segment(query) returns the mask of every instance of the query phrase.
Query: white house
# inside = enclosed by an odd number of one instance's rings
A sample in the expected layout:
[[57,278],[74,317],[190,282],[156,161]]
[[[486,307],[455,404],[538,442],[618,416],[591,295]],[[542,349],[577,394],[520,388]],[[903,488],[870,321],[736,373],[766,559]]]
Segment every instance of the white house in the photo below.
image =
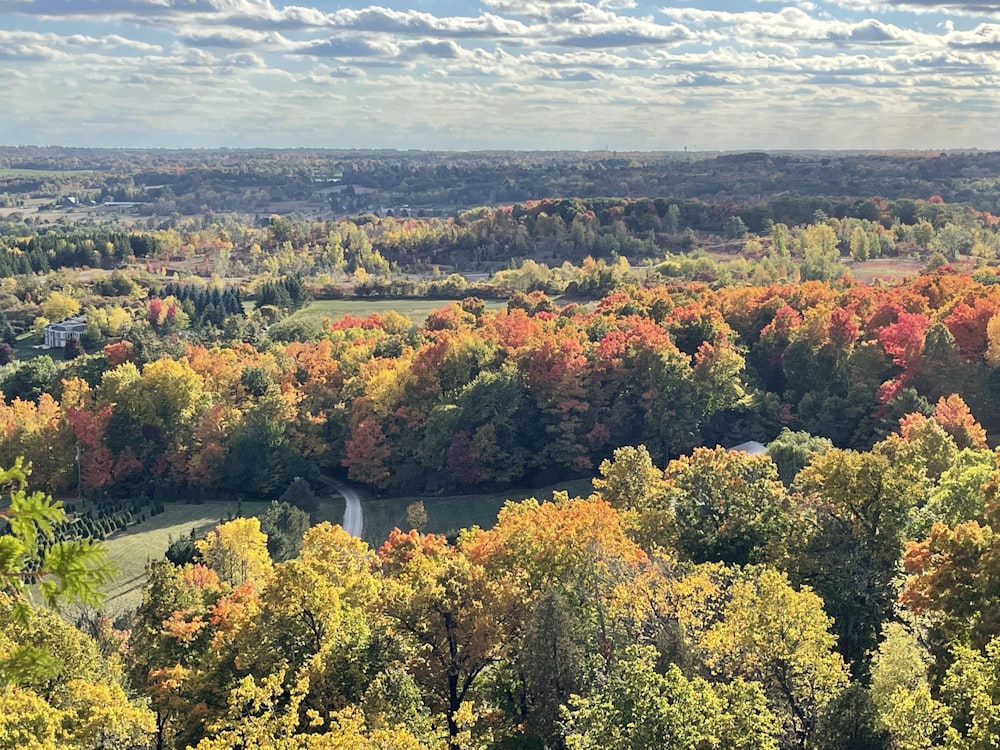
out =
[[86,315],[80,315],[47,325],[44,329],[44,335],[43,348],[63,348],[69,338],[81,339],[86,327]]

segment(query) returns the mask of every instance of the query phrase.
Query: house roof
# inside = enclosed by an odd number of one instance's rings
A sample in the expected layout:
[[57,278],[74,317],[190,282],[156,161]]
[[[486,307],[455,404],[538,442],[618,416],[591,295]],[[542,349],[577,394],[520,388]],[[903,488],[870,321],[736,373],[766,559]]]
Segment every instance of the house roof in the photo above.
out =
[[87,323],[85,314],[69,318],[47,325],[46,329],[54,331],[81,332],[85,330]]
[[748,454],[749,455],[760,455],[767,452],[767,447],[759,442],[750,440],[732,447],[727,450],[732,451],[740,451]]

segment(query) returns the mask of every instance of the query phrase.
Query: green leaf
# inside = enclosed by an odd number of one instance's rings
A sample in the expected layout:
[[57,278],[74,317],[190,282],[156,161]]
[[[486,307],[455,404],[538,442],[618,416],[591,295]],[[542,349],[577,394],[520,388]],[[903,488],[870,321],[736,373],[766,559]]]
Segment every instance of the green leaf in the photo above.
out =
[[37,548],[37,542],[39,534],[48,539],[52,539],[54,526],[67,518],[60,502],[54,500],[40,491],[28,495],[22,490],[11,493],[11,502],[8,512],[8,519],[13,535],[22,540],[28,550],[33,551]]
[[22,566],[25,549],[25,545],[17,538],[9,535],[0,537],[0,574],[4,573],[19,572]]
[[69,597],[89,606],[99,604],[101,597],[99,587],[112,580],[116,574],[115,566],[107,560],[105,548],[90,539],[56,542],[46,551],[43,564],[43,570],[47,576],[40,587],[44,599],[47,605],[55,607],[60,599]]
[[57,676],[61,668],[59,661],[43,649],[28,645],[18,647],[8,658],[0,660],[0,685],[7,685],[51,678]]

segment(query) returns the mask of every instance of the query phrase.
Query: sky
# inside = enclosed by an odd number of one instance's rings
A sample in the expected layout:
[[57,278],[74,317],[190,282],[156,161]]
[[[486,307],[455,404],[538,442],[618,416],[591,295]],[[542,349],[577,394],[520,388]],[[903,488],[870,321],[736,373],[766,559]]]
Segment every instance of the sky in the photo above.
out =
[[382,0],[382,4],[304,0],[302,5],[270,0],[0,0],[0,145],[199,148],[256,147],[670,151],[813,149],[999,149],[1000,137],[1000,0],[789,0],[721,0],[687,3],[628,0]]

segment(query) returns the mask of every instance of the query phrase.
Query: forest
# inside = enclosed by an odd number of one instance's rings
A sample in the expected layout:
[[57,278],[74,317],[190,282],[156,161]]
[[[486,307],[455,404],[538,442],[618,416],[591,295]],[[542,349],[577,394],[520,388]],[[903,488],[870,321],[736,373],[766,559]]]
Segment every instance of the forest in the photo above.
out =
[[[832,154],[654,155],[203,152],[0,149],[10,201],[0,221],[0,518],[0,746],[26,748],[402,748],[582,750],[593,748],[980,750],[1000,745],[1000,631],[996,582],[1000,414],[1000,235],[991,154]],[[505,504],[492,526],[429,534],[420,513],[373,546],[316,517],[315,491],[332,477],[365,489],[369,499],[531,489],[567,479],[588,480],[590,490]],[[343,180],[417,203],[410,191],[493,185],[483,205],[424,215],[217,212],[208,207],[219,186],[262,179]],[[268,502],[257,515],[236,515],[148,560],[139,608],[123,614],[103,610],[98,591],[113,577],[101,540],[152,523],[166,505],[220,500]],[[136,185],[165,185],[187,181],[201,212],[42,215],[39,203],[91,190],[99,200],[164,200]],[[81,316],[86,330],[59,349],[38,349],[50,324]],[[347,298],[382,302],[365,315],[311,315],[322,302]],[[420,297],[437,303],[423,320],[392,310],[393,301]],[[559,191],[585,173],[592,187]],[[136,192],[106,193],[113,178]],[[714,174],[717,190],[690,187]],[[438,203],[475,200],[473,191]]]

